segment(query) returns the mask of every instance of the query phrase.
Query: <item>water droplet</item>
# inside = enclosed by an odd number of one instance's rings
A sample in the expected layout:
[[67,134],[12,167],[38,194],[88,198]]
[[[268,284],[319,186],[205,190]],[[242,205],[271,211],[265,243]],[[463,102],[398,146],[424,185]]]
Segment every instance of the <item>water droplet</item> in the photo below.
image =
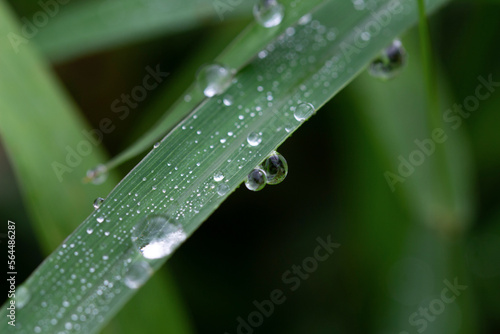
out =
[[215,173],[213,179],[214,177],[214,181],[219,182],[223,180],[224,178],[224,176],[222,172],[219,171]]
[[309,118],[314,112],[314,107],[312,104],[308,103],[300,103],[296,108],[294,112],[294,116],[296,120],[301,122]]
[[258,191],[262,190],[265,186],[267,181],[266,173],[261,169],[260,168],[256,168],[248,175],[245,184],[248,189],[254,191]]
[[87,234],[92,234],[93,233],[93,229],[92,228],[88,228],[87,230]]
[[261,133],[251,132],[247,137],[247,142],[252,146],[257,146],[262,142],[262,138]]
[[86,180],[96,185],[103,184],[101,183],[105,182],[108,176],[107,168],[103,165],[101,165],[103,164],[99,165],[93,169],[88,170],[86,174]]
[[149,216],[139,222],[134,228],[132,232],[132,240],[138,247],[145,258],[150,259],[158,259],[166,256],[170,254],[186,239],[186,235],[181,225],[175,223],[175,221],[169,217],[164,215],[152,215],[154,216]]
[[280,4],[277,0],[259,0],[255,5],[253,11],[254,16],[257,22],[265,28],[269,28],[274,27],[278,25],[282,22],[284,15],[284,6]]
[[96,218],[96,219],[98,223],[102,223],[104,220],[104,218],[103,217],[100,217]]
[[298,24],[300,25],[304,25],[309,23],[312,19],[312,15],[313,14],[310,13],[306,14],[299,19]]
[[229,189],[230,189],[228,185],[224,184],[220,184],[217,188],[217,192],[219,196],[223,196],[228,193]]
[[223,98],[223,104],[226,106],[231,106],[233,102],[233,100],[232,96],[228,95],[227,96]]
[[160,146],[160,142],[158,142],[154,144],[154,148],[158,148]]
[[282,155],[275,151],[262,163],[262,168],[265,172],[267,177],[267,183],[273,185],[280,183],[286,178],[288,171],[288,165],[285,159]]
[[231,84],[233,74],[232,70],[224,66],[217,64],[209,64],[211,65],[206,65],[201,68],[200,69],[197,74],[197,78],[198,84],[201,89],[206,97],[212,97],[220,94],[224,92]]
[[104,201],[104,199],[100,197],[99,197],[94,201],[93,206],[95,210],[99,209],[99,208]]
[[407,62],[407,54],[405,49],[402,44],[400,40],[394,40],[391,45],[384,49],[381,53],[376,59],[372,61],[369,67],[369,73],[373,76],[380,79],[387,80],[392,78],[396,76],[403,69]]
[[142,286],[152,274],[153,270],[147,262],[143,261],[139,261],[131,265],[129,269],[124,278],[124,282],[128,287],[132,289],[136,289]]
[[21,309],[22,308],[27,304],[31,297],[31,294],[27,287],[21,286],[20,286],[17,290],[15,294],[15,300],[17,308]]

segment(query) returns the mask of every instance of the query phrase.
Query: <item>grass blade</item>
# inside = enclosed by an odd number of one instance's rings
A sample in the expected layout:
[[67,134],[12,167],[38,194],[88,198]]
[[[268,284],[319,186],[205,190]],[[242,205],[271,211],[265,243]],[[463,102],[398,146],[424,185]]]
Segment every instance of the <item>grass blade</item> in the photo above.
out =
[[108,0],[104,1],[92,0],[70,3],[62,8],[58,14],[52,18],[49,24],[42,28],[34,38],[43,52],[51,59],[55,61],[62,61],[93,52],[105,50],[134,42],[147,40],[163,34],[180,32],[205,24],[215,24],[224,19],[229,19],[244,15],[248,15],[251,3],[245,0],[238,5],[221,8],[213,0],[189,0],[185,1],[161,0]]
[[[41,58],[28,46],[17,55],[12,49],[7,38],[0,39],[0,71],[3,75],[0,79],[0,133],[4,145],[17,172],[17,178],[20,185],[37,234],[46,253],[53,251],[72,230],[91,212],[94,199],[109,191],[118,180],[118,175],[111,173],[106,183],[98,186],[88,187],[82,186],[81,180],[86,170],[106,157],[100,146],[92,146],[82,132],[89,131],[89,126],[79,117],[76,109]],[[135,301],[141,308],[129,307],[128,313],[133,312],[144,315],[153,313],[157,308],[175,310],[162,317],[150,322],[166,330],[174,330],[178,333],[189,333],[188,326],[183,322],[182,309],[164,275],[157,275],[145,289],[160,296],[155,306],[148,302],[145,295],[139,295]],[[0,1],[0,34],[8,37],[10,32],[17,32],[16,24],[4,3]],[[54,169],[54,163],[67,166],[68,151],[85,152],[85,155],[72,154],[69,169],[62,169],[58,174]],[[138,333],[137,327],[128,326],[119,333]],[[117,322],[122,324],[129,314],[118,315]],[[30,92],[30,98],[26,98],[26,92]]]
[[[132,231],[151,221],[153,215],[162,214],[183,228],[186,237],[192,234],[200,225],[269,153],[275,149],[304,122],[293,114],[302,103],[309,103],[317,110],[355,77],[386,44],[417,21],[417,9],[413,0],[400,2],[401,10],[394,10],[393,4],[386,1],[376,2],[372,12],[355,10],[350,2],[331,1],[313,14],[310,21],[291,27],[267,46],[265,54],[255,58],[238,72],[224,96],[231,97],[233,104],[229,107],[223,104],[219,97],[205,100],[164,138],[159,146],[152,150],[116,187],[108,196],[102,206],[85,220],[25,283],[25,289],[32,292],[30,300],[19,313],[18,320],[23,326],[21,333],[37,326],[48,332],[64,331],[70,325],[88,333],[96,332],[115,314],[153,272],[167,260],[171,252],[162,253],[163,257],[157,259],[145,258],[141,252],[141,246],[132,241]],[[375,21],[374,16],[391,11],[391,21],[359,45],[362,30]],[[62,317],[52,322],[54,309],[44,309],[39,306],[44,301],[50,301],[50,305],[68,304]],[[253,133],[258,133],[262,140],[257,146],[246,139]],[[217,182],[213,177],[216,171],[223,172],[224,180]],[[167,234],[167,240],[178,246],[181,241],[168,239],[173,235]],[[433,8],[447,1],[432,1]],[[73,321],[66,314],[77,314],[78,319]],[[287,7],[286,14],[293,13],[297,8]],[[61,286],[55,286],[50,282],[61,282]],[[66,291],[73,291],[70,299]],[[249,212],[258,218],[258,212]],[[69,275],[75,275],[75,282]]]
[[[294,11],[287,13],[283,20],[282,24],[272,29],[266,29],[255,23],[252,24],[237,37],[215,60],[218,63],[224,64],[235,69],[241,69],[269,43],[285,32],[288,27],[295,24],[302,17],[303,13],[310,13],[319,8],[325,3],[325,0],[311,0],[297,3]],[[146,133],[127,149],[115,157],[105,164],[106,169],[110,170],[148,150],[154,143],[160,139],[195,108],[202,103],[205,98],[198,88],[196,84],[192,84],[186,91],[165,114],[152,129]],[[283,1],[284,5],[290,6],[291,0]],[[165,90],[165,95],[169,92]]]

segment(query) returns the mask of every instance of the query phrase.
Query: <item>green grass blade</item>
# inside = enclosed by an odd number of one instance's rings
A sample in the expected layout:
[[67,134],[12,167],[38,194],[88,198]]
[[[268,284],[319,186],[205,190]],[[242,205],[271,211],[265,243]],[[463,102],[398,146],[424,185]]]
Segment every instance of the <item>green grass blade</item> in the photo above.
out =
[[54,16],[46,26],[40,28],[34,39],[49,58],[55,61],[66,60],[92,52],[102,51],[129,43],[150,39],[163,34],[181,32],[205,24],[217,24],[223,20],[249,14],[251,1],[244,1],[238,5],[220,8],[217,1],[207,0],[189,0],[185,1],[165,0],[109,0],[103,1],[93,0],[70,3],[61,7],[59,13]]
[[[115,188],[108,196],[102,206],[85,220],[24,284],[32,297],[18,314],[18,322],[24,326],[21,333],[37,326],[48,332],[56,332],[78,325],[83,332],[92,333],[100,329],[126,302],[137,291],[136,286],[130,284],[130,278],[139,285],[167,260],[171,253],[157,260],[147,260],[131,239],[134,227],[140,226],[150,215],[163,214],[182,226],[188,238],[201,224],[269,153],[273,151],[303,123],[293,116],[298,104],[309,103],[318,109],[354,78],[383,47],[417,21],[417,10],[414,1],[401,1],[401,11],[393,11],[392,4],[385,1],[376,2],[372,12],[355,10],[350,2],[330,1],[322,10],[315,12],[309,22],[292,27],[266,47],[267,56],[255,58],[238,72],[233,83],[223,96],[232,96],[233,104],[229,107],[224,105],[218,97],[204,101],[166,136]],[[359,46],[360,30],[374,21],[373,14],[387,13],[390,9],[392,20],[376,34],[372,33],[368,41]],[[53,322],[55,309],[39,307],[44,300],[50,305],[66,305],[64,314]],[[261,133],[262,143],[252,147],[246,139],[250,133]],[[216,171],[223,172],[224,180],[216,182],[213,176]],[[249,209],[245,214],[254,214],[258,220],[259,211]],[[433,8],[447,1],[433,1]],[[74,321],[68,316],[74,313],[79,317]],[[287,6],[287,14],[292,13],[295,9]],[[358,52],[345,52],[356,47]],[[55,287],[51,282],[61,282]],[[0,316],[5,317],[4,307]]]
[[[78,225],[92,210],[92,203],[94,199],[110,191],[112,187],[118,180],[118,175],[111,173],[106,183],[98,186],[82,186],[82,177],[86,170],[105,158],[102,148],[90,144],[81,131],[88,131],[89,127],[78,114],[76,109],[41,58],[28,46],[18,54],[14,52],[7,38],[1,38],[0,43],[0,114],[0,135],[17,173],[17,178],[25,199],[27,208],[31,215],[33,226],[45,251],[50,254]],[[156,318],[149,323],[165,330],[174,330],[178,333],[189,333],[183,314],[182,309],[164,275],[157,275],[146,288],[150,293],[160,296],[155,306],[149,304],[145,295],[139,295],[135,300],[136,305],[142,305],[139,309],[131,305],[125,309],[126,313],[136,312],[138,316],[154,313],[157,308],[175,310],[162,318]],[[16,24],[3,2],[0,2],[0,34],[8,37],[10,32],[17,33]],[[59,175],[53,170],[54,162],[67,165],[68,148],[75,150],[83,149],[87,154],[72,157],[70,169]],[[139,329],[128,326],[119,333],[137,333]],[[124,314],[117,317],[117,323],[123,323],[128,314]]]
[[[303,13],[309,13],[321,7],[326,1],[324,0],[311,0],[297,3],[293,11],[287,12],[282,22],[279,26],[272,29],[266,29],[255,23],[252,24],[239,35],[214,61],[228,66],[235,69],[241,69],[269,43],[285,32],[288,27],[296,23],[303,15]],[[133,158],[149,149],[154,143],[160,139],[195,108],[202,103],[205,98],[195,83],[173,104],[173,105],[158,122],[155,126],[128,148],[105,164],[108,171],[128,160]],[[287,0],[282,2],[289,7],[292,0]],[[166,109],[170,106],[162,106]],[[168,89],[164,94],[168,94]]]

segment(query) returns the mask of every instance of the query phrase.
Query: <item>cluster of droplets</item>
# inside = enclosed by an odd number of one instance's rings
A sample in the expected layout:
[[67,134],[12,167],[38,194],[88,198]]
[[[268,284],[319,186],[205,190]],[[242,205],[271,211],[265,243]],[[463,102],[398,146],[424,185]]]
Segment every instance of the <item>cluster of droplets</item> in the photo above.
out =
[[263,161],[263,163],[249,173],[245,182],[247,188],[252,191],[259,191],[263,189],[266,184],[273,185],[281,183],[286,177],[288,173],[288,165],[285,159],[282,155],[275,151]]
[[392,78],[399,74],[405,66],[407,62],[407,53],[400,40],[396,39],[386,48],[382,50],[380,54],[377,58],[372,61],[369,67],[369,73],[373,76],[379,78],[383,80],[387,80]]
[[[198,85],[205,96],[210,98],[224,93],[231,84],[235,73],[233,69],[221,64],[214,63],[202,66],[198,71],[197,76]],[[278,26],[282,21],[284,17],[284,6],[276,0],[258,0],[253,9],[253,14],[257,23],[266,28],[270,28]],[[224,105],[229,106],[232,104],[232,98],[228,96],[223,99]]]

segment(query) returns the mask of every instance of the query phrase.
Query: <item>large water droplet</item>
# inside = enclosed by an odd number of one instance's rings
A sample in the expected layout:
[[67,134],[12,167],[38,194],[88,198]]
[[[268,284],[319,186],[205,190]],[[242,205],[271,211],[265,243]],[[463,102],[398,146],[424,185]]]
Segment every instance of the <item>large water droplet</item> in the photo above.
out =
[[144,261],[140,261],[131,265],[129,269],[124,278],[124,282],[129,288],[133,289],[137,289],[143,285],[148,279],[152,275],[153,271],[149,264]]
[[275,151],[262,163],[262,168],[266,174],[267,178],[267,183],[273,185],[280,183],[286,178],[288,171],[288,165],[285,159],[282,155]]
[[99,208],[104,201],[104,199],[100,197],[99,197],[94,201],[93,206],[95,210],[99,209]]
[[167,216],[161,215],[152,215],[154,216],[149,216],[142,220],[133,228],[132,235],[132,240],[138,247],[144,257],[148,259],[158,259],[166,256],[170,254],[186,239],[186,235],[181,225],[174,222],[175,221]]
[[103,164],[99,165],[93,169],[88,170],[86,174],[86,181],[90,181],[92,183],[97,185],[101,184],[107,180],[108,174],[107,169]]
[[407,62],[407,53],[400,40],[394,40],[391,45],[384,49],[378,57],[372,61],[369,67],[369,73],[373,76],[381,79],[386,80],[390,79],[396,76],[405,66]]
[[253,11],[254,16],[257,22],[265,28],[269,28],[274,27],[278,25],[282,22],[284,15],[284,7],[276,0],[259,0],[255,5]]
[[294,112],[294,116],[296,120],[301,122],[309,118],[314,112],[314,107],[312,104],[308,103],[300,103],[296,108]]
[[27,304],[31,297],[31,294],[27,287],[23,287],[25,286],[21,286],[16,290],[15,295],[15,300],[17,308],[21,309],[22,308]]
[[202,91],[205,96],[210,97],[223,93],[231,84],[233,74],[232,70],[224,66],[217,64],[209,64],[211,65],[206,65],[199,69],[197,74],[197,78],[198,84]]
[[266,173],[261,169],[260,168],[256,168],[251,172],[250,173],[247,177],[245,184],[248,189],[254,191],[258,191],[262,190],[265,186],[267,181]]
[[258,146],[262,141],[262,137],[260,133],[252,132],[247,136],[247,142],[252,146]]

